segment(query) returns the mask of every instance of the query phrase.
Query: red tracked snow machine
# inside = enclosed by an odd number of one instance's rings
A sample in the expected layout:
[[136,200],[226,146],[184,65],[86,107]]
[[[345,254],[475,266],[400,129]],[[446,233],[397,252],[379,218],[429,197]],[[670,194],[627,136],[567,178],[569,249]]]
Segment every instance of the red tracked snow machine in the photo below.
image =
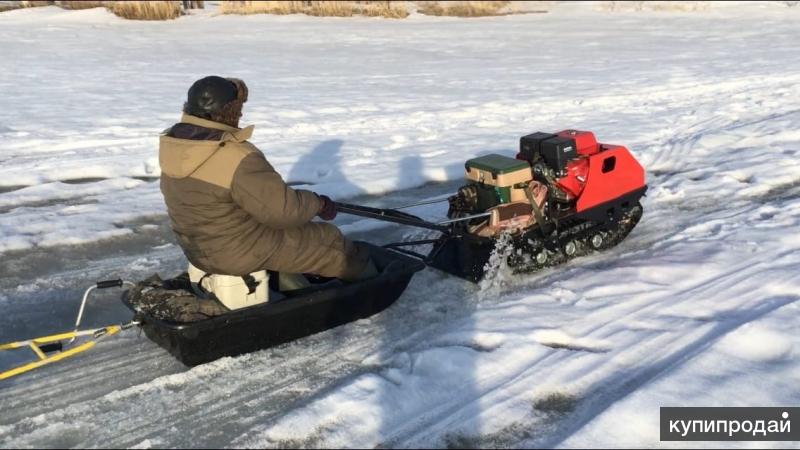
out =
[[[565,130],[555,133],[538,132],[520,138],[520,150],[515,157],[493,154],[468,160],[465,164],[465,175],[468,182],[449,198],[448,219],[437,223],[424,220],[396,209],[381,209],[340,203],[336,205],[340,212],[434,230],[442,233],[438,238],[387,244],[386,248],[416,257],[433,267],[474,282],[480,281],[493,266],[489,260],[501,258],[516,272],[529,272],[562,263],[569,259],[611,247],[622,241],[640,220],[643,211],[640,202],[647,189],[644,169],[624,146],[598,143],[590,131]],[[430,250],[424,254],[411,249],[423,245],[431,245]],[[434,202],[422,202],[411,206]]]

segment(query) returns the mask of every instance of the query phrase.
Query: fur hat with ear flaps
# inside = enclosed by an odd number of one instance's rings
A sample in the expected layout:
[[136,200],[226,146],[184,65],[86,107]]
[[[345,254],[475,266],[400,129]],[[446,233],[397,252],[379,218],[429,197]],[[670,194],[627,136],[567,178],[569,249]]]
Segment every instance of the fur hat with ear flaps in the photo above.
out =
[[247,87],[243,81],[235,78],[224,78],[217,76],[208,76],[197,81],[190,87],[184,109],[185,113],[238,128],[238,122],[242,115],[243,103],[247,101],[248,93]]

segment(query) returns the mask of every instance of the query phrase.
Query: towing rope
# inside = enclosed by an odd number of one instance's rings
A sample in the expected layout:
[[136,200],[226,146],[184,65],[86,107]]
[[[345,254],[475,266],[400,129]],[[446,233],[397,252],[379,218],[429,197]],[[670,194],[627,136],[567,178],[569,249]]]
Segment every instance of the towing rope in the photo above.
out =
[[[18,349],[28,346],[34,353],[38,359],[11,369],[0,372],[0,381],[67,358],[83,352],[92,348],[102,339],[139,324],[139,322],[134,321],[121,325],[112,325],[90,330],[78,330],[89,293],[96,289],[102,289],[127,285],[133,285],[133,283],[121,280],[100,281],[85,291],[73,331],[66,332],[15,342],[0,344],[0,351]],[[90,336],[92,339],[64,350],[64,346],[70,346],[76,338]],[[53,352],[59,352],[51,356],[46,355]],[[65,343],[61,341],[70,339]]]

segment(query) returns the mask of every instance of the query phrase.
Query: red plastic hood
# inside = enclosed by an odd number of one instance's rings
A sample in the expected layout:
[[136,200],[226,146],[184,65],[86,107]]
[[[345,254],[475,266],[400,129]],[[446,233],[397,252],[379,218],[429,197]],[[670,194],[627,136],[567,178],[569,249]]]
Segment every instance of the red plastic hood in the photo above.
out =
[[598,152],[599,150],[597,141],[593,132],[589,131],[583,131],[570,129],[560,131],[556,134],[560,137],[572,139],[575,141],[577,151],[579,155],[589,156]]

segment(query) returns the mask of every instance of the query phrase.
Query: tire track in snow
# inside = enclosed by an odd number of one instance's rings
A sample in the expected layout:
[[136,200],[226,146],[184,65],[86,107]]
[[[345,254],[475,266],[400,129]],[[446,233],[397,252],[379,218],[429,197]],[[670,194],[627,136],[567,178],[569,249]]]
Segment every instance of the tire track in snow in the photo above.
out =
[[[800,299],[796,296],[782,296],[763,301],[753,301],[751,305],[741,305],[737,312],[714,323],[712,318],[710,330],[698,332],[696,324],[690,320],[678,327],[659,332],[638,333],[635,345],[627,348],[613,350],[606,360],[594,368],[602,374],[605,366],[609,365],[613,368],[604,372],[609,375],[592,381],[589,386],[580,388],[584,394],[576,398],[576,412],[567,414],[562,425],[550,436],[523,442],[512,440],[503,441],[501,436],[493,436],[504,447],[516,446],[552,448],[605,409],[659,376],[678,367],[725,335],[741,326]],[[481,411],[480,405],[489,405],[500,410],[514,410],[511,406],[504,408],[507,404],[519,403],[538,382],[544,373],[557,379],[570,379],[566,376],[558,376],[558,372],[568,372],[563,367],[581,356],[562,350],[553,350],[542,357],[531,361],[523,370],[497,381],[489,388],[465,399],[461,398],[437,407],[432,413],[424,413],[423,420],[416,417],[403,428],[383,442],[382,446],[410,448],[430,445],[444,438],[452,439],[450,430],[458,429],[460,423],[469,423],[476,411]],[[583,338],[606,339],[605,331],[615,332],[633,319],[650,316],[667,305],[676,306],[668,297],[660,301],[646,300],[634,302],[630,311],[618,312],[604,308],[581,319],[587,325],[575,333]],[[702,293],[715,288],[717,293],[729,290],[751,277],[758,275],[758,271],[742,274],[736,266],[730,272],[714,278],[709,286],[702,283],[685,291]],[[652,362],[623,371],[612,370],[619,360],[631,360],[640,355],[651,355]],[[527,430],[528,439],[535,434],[542,424],[534,420],[517,428]],[[461,437],[460,442],[481,446],[481,436]],[[671,353],[661,356],[662,349],[676,348],[675,339],[683,342]],[[615,318],[608,322],[604,317]],[[720,289],[718,285],[724,285],[726,289]],[[685,333],[690,337],[679,337]]]
[[[800,82],[797,77],[780,77],[780,83],[775,86],[775,81],[745,79],[736,84],[737,90],[731,91],[728,83],[720,85],[716,83],[700,86],[710,90],[697,97],[694,93],[696,89],[690,88],[687,97],[671,99],[668,109],[686,109],[691,105],[700,105],[694,109],[689,117],[680,116],[672,123],[671,135],[653,156],[647,166],[651,171],[661,171],[662,167],[671,165],[693,150],[693,145],[701,139],[710,135],[724,133],[794,115],[800,111],[796,109],[782,110],[761,113],[761,108],[751,107],[745,120],[739,120],[740,112],[733,106],[758,102],[763,96],[757,95],[743,99],[737,99],[723,106],[721,111],[720,106],[714,99],[721,95],[734,97],[744,93],[763,94],[763,89],[796,89]],[[789,95],[784,101],[786,109],[795,106]],[[700,112],[706,116],[698,120],[691,120]],[[703,111],[702,105],[711,105]]]
[[[573,418],[562,423],[559,430],[555,432],[553,437],[542,440],[535,440],[537,446],[555,448],[565,439],[573,434],[616,402],[622,399],[669,372],[675,370],[713,345],[726,335],[745,325],[779,309],[797,302],[800,298],[796,296],[785,296],[770,298],[765,302],[739,314],[740,319],[733,318],[719,322],[710,330],[691,341],[679,351],[664,357],[636,371],[623,382],[605,392],[601,384],[597,385],[597,393],[587,402],[580,405]],[[520,442],[528,446],[529,442]]]

